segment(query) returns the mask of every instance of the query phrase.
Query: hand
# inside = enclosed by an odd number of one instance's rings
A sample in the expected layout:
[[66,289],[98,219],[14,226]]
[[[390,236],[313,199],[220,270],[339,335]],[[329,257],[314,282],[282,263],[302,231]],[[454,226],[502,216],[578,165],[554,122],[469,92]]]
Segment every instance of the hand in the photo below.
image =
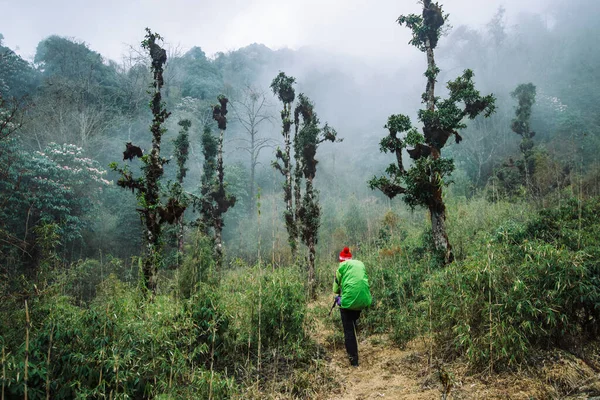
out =
[[335,297],[335,303],[339,306],[341,306],[341,295],[340,297],[339,295]]

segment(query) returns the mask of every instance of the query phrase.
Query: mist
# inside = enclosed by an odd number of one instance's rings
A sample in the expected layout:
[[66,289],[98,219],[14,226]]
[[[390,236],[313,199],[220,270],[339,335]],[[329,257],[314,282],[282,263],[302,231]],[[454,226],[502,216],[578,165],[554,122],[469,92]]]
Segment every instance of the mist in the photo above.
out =
[[[202,157],[198,138],[208,116],[207,109],[218,93],[227,93],[233,102],[241,100],[243,89],[250,87],[264,95],[267,120],[259,128],[259,135],[270,142],[257,157],[256,178],[259,185],[275,192],[279,184],[271,166],[276,146],[281,146],[280,105],[268,86],[279,70],[297,78],[297,93],[304,93],[314,101],[319,118],[336,129],[343,142],[322,145],[317,156],[319,167],[316,182],[326,200],[349,193],[362,198],[387,203],[381,195],[368,189],[365,182],[385,169],[392,157],[379,152],[379,141],[385,134],[384,123],[391,114],[407,114],[418,127],[417,115],[425,85],[426,60],[423,54],[408,44],[410,33],[394,22],[399,14],[415,11],[413,2],[382,1],[375,8],[371,3],[355,0],[350,2],[304,3],[257,1],[232,3],[227,12],[211,3],[177,1],[170,8],[173,13],[165,13],[159,2],[138,5],[111,2],[89,6],[67,1],[47,9],[28,2],[4,4],[6,11],[27,16],[29,24],[17,24],[15,20],[6,21],[2,28],[3,44],[34,63],[37,68],[44,69],[38,42],[54,34],[81,44],[102,57],[103,64],[137,79],[128,96],[134,96],[142,116],[145,78],[138,45],[144,26],[150,26],[163,36],[170,56],[166,68],[167,103],[173,114],[167,125],[165,151],[170,154],[181,117],[193,120],[190,164],[186,189],[194,192],[201,177]],[[468,126],[463,144],[450,146],[450,154],[456,158],[457,176],[467,175],[473,183],[458,191],[468,195],[484,185],[503,160],[518,149],[518,140],[509,128],[514,108],[510,93],[519,83],[534,82],[541,95],[533,117],[542,145],[556,146],[552,139],[561,134],[561,113],[548,119],[543,113],[558,105],[570,111],[570,101],[580,102],[573,83],[564,83],[576,77],[571,59],[593,64],[597,54],[586,47],[599,32],[592,17],[598,14],[598,5],[591,1],[563,2],[490,1],[483,6],[478,2],[453,0],[444,4],[451,23],[440,41],[437,58],[441,70],[437,90],[444,96],[444,84],[469,68],[475,72],[475,82],[482,93],[494,93],[498,99],[498,110],[484,129],[478,119]],[[87,143],[75,139],[104,165],[118,157],[123,142],[134,141],[149,149],[143,119],[120,117],[93,128]],[[50,141],[69,142],[70,128],[57,128],[56,133],[44,132],[43,106],[32,112],[39,115],[25,126],[25,142],[40,152]],[[232,116],[225,145],[225,162],[248,170],[248,155],[242,145],[246,133]],[[241,187],[240,204],[254,202]],[[240,219],[244,214],[240,206],[229,218]],[[105,115],[109,109],[104,105],[96,115]],[[575,17],[583,9],[587,18]],[[68,136],[56,136],[59,131]]]
[[[0,330],[2,397],[45,398],[404,398],[417,393],[424,398],[475,397],[580,398],[600,395],[598,351],[600,334],[599,234],[600,192],[600,48],[600,3],[596,0],[418,0],[192,1],[0,1],[3,19],[0,29]],[[362,304],[348,303],[359,285]]]

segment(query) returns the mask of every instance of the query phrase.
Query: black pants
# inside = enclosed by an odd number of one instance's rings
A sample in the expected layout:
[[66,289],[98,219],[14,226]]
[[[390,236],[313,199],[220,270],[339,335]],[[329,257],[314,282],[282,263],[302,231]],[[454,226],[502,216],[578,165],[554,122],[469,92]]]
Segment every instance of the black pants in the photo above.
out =
[[345,340],[345,345],[350,361],[351,365],[358,365],[358,348],[356,334],[357,325],[357,321],[360,316],[360,310],[352,310],[340,308],[341,318],[344,332]]

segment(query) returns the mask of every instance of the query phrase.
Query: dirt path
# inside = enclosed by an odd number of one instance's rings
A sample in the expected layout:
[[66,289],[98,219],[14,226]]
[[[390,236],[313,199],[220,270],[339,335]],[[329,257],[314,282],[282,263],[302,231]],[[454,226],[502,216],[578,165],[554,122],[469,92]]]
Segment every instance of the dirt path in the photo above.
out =
[[[341,332],[334,332],[335,326],[332,318],[318,321],[314,336],[317,341],[331,352],[331,359],[328,366],[341,384],[340,392],[327,395],[326,399],[337,400],[396,399],[422,400],[427,399],[440,399],[441,393],[436,382],[424,386],[423,382],[428,383],[427,372],[422,366],[418,356],[418,349],[410,348],[406,350],[401,350],[391,344],[385,336],[374,336],[366,337],[359,332],[359,351],[360,367],[354,367],[350,366],[344,346]],[[325,303],[326,299],[319,299],[318,306],[320,310],[326,309]]]
[[348,400],[384,399],[440,399],[440,391],[436,388],[422,388],[423,377],[419,378],[417,371],[411,369],[406,365],[411,357],[412,351],[402,351],[389,345],[385,341],[373,343],[373,338],[359,341],[359,348],[360,366],[356,368],[349,366],[345,350],[342,346],[335,349],[330,365],[342,384],[342,392],[331,397],[331,399]]
[[[436,370],[427,366],[425,345],[419,341],[412,342],[404,351],[397,348],[385,335],[369,336],[359,333],[359,367],[350,367],[344,346],[341,326],[337,326],[334,320],[340,317],[322,318],[327,314],[329,298],[322,298],[309,306],[315,314],[313,334],[314,339],[326,349],[329,355],[327,368],[341,385],[335,392],[322,394],[319,398],[333,400],[401,399],[418,400],[442,398],[442,387]],[[490,377],[482,376],[478,377],[466,374],[466,366],[457,362],[447,366],[453,379],[454,385],[447,399],[484,399],[488,400],[505,399],[525,400],[534,399],[588,399],[587,393],[600,393],[600,375],[581,360],[569,354],[558,352],[530,373],[514,374],[507,373]]]

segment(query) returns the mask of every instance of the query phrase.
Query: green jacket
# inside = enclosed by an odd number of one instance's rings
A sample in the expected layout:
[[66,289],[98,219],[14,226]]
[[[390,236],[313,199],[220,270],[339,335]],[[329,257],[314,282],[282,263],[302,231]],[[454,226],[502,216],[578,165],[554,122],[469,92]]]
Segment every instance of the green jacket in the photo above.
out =
[[372,298],[370,292],[368,278],[364,264],[360,261],[356,260],[348,260],[339,264],[339,266],[336,272],[333,287],[334,294],[340,294],[342,299],[340,308],[355,310],[361,310],[370,306],[372,302]]

